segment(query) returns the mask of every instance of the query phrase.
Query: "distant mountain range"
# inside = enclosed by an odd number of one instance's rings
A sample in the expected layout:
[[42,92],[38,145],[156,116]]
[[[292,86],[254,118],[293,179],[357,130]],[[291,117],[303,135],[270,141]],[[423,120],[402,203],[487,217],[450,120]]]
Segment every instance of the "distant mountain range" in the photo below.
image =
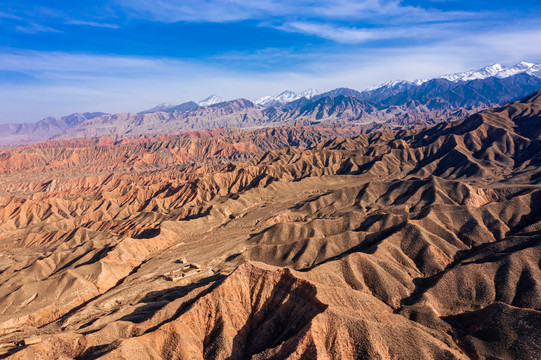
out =
[[263,97],[254,102],[244,99],[228,101],[216,95],[212,95],[198,102],[190,101],[178,105],[162,104],[137,114],[127,113],[112,114],[96,113],[74,114],[59,118],[47,118],[36,123],[26,124],[0,124],[0,144],[11,144],[40,141],[52,139],[85,138],[114,135],[123,136],[142,134],[173,134],[195,129],[202,130],[229,127],[252,128],[285,124],[309,124],[331,122],[346,122],[366,126],[368,131],[398,127],[412,128],[461,118],[483,109],[496,106],[522,97],[541,89],[541,65],[522,62],[510,68],[496,64],[474,71],[442,76],[431,80],[401,81],[389,82],[378,87],[362,91],[346,88],[339,88],[321,94],[311,88],[298,94],[287,90],[277,95]]
[[[340,88],[329,91],[322,94],[317,90],[313,89],[307,89],[299,93],[288,90],[283,91],[273,96],[264,96],[254,100],[255,104],[265,107],[275,107],[284,105],[302,98],[310,99],[328,96],[332,97],[342,95],[369,101],[402,91],[420,86],[428,82],[443,79],[456,83],[467,82],[474,80],[481,80],[493,77],[501,79],[507,78],[521,73],[525,73],[532,76],[541,77],[541,64],[530,63],[526,62],[521,62],[511,67],[499,64],[488,65],[480,69],[445,75],[439,77],[431,80],[425,79],[419,79],[412,81],[400,80],[390,81],[360,92],[352,89]],[[228,101],[224,98],[213,94],[206,98],[195,103],[201,107],[213,105]],[[174,111],[175,105],[164,103],[147,110],[140,113],[149,113],[161,111],[167,112]],[[188,107],[193,108],[193,102],[188,102]]]
[[62,133],[71,127],[72,127],[84,122],[107,114],[100,112],[88,113],[77,113],[58,118],[54,117],[48,117],[36,123],[10,124],[0,124],[0,143],[23,143],[31,141],[48,139]]

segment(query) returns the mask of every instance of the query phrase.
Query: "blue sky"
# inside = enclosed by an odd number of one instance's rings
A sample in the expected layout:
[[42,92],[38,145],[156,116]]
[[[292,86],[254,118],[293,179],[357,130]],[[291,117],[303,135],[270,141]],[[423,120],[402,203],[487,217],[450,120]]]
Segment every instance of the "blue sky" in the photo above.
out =
[[539,1],[430,0],[426,1],[364,0],[270,0],[250,1],[228,0],[106,0],[84,1],[51,0],[47,1],[3,0],[0,7],[0,122],[34,122],[48,115],[57,116],[79,111],[139,111],[163,102],[176,103],[203,98],[213,93],[229,98],[245,97],[251,99],[288,89],[299,91],[311,87],[323,91],[342,86],[361,89],[390,80],[424,78],[481,67],[495,62],[511,65],[519,61],[541,62],[541,6]]

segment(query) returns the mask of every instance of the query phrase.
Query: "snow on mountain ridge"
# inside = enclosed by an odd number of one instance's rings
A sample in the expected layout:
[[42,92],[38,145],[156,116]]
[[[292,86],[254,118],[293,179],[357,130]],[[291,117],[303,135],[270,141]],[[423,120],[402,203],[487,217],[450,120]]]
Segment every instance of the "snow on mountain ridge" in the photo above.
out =
[[174,105],[167,103],[163,103],[147,110],[142,111],[141,113],[148,113],[165,111],[169,110],[174,107]]
[[[506,78],[523,72],[540,77],[541,77],[541,64],[530,63],[522,61],[511,67],[499,64],[495,64],[489,65],[477,70],[472,70],[458,73],[443,75],[437,78],[449,80],[453,82],[468,81],[480,79],[485,79],[491,77]],[[379,85],[375,85],[367,89],[366,91],[371,91],[384,88],[391,88],[402,85],[414,85],[418,86],[428,81],[428,79],[417,79],[412,81],[400,80],[389,81]]]
[[319,94],[319,91],[311,88],[310,88],[303,91],[299,94],[301,98],[302,97],[306,97],[308,99],[309,99]]
[[464,72],[445,75],[439,77],[453,82],[474,80],[483,79],[490,77],[506,78],[521,73],[525,72],[531,75],[537,75],[541,74],[541,64],[529,63],[523,61],[511,67],[495,63],[497,64],[486,66],[478,70],[472,70]]
[[[505,78],[521,73],[525,73],[539,77],[541,77],[541,63],[531,63],[522,61],[511,67],[499,64],[494,64],[486,66],[480,69],[445,75],[440,76],[434,79],[444,79],[454,82],[468,81],[492,77]],[[304,97],[310,99],[320,94],[317,90],[311,89],[307,89],[299,93],[287,90],[273,96],[264,96],[254,101],[255,104],[265,107],[277,106],[281,106]],[[378,90],[394,92],[401,91],[410,87],[419,86],[429,81],[428,79],[417,79],[412,81],[402,80],[389,81],[377,86],[369,87],[363,92],[369,92]],[[196,103],[203,107],[209,106],[226,101],[225,99],[214,94]],[[169,111],[176,106],[164,103],[141,113],[146,113],[164,111]]]
[[223,102],[227,101],[223,98],[214,94],[212,94],[206,98],[197,102],[198,105],[201,106],[209,106]]
[[254,101],[255,104],[266,107],[283,105],[290,102],[297,100],[303,97],[309,99],[319,94],[318,90],[312,89],[307,89],[298,94],[290,90],[286,90],[276,95],[272,96],[265,96],[258,99]]
[[375,85],[367,89],[366,91],[370,91],[375,90],[382,88],[391,88],[402,85],[414,85],[418,86],[428,81],[427,79],[417,79],[413,81],[401,80],[396,80],[388,81],[384,83],[379,85]]

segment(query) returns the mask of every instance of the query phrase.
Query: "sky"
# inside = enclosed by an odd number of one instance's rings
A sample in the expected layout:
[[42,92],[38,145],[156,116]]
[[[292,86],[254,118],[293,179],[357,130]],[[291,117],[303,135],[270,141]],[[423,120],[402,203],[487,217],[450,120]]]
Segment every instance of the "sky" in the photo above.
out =
[[178,104],[216,94],[228,99],[241,98],[253,99],[285,90],[300,91],[310,87],[324,92],[341,86],[361,90],[391,80],[412,80],[479,68],[494,63],[512,65],[520,61],[541,63],[541,2],[537,0],[449,0],[400,1],[396,0],[176,0],[32,0],[2,0],[0,7],[0,123],[35,122],[47,116],[61,116],[76,112],[98,111],[111,112],[138,112],[161,103]]

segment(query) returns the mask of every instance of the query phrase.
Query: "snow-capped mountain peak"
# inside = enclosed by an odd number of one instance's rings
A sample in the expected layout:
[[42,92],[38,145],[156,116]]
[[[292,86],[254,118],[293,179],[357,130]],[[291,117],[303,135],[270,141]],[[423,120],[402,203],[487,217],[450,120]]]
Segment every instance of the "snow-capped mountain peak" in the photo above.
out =
[[401,85],[405,85],[413,83],[412,82],[404,80],[391,80],[393,81],[388,81],[380,85],[376,86],[373,87],[373,89],[383,88],[384,87],[389,88]]
[[506,70],[506,68],[499,64],[495,64],[486,66],[481,69],[477,70],[472,70],[464,72],[452,74],[444,75],[439,78],[446,79],[450,81],[456,82],[461,81],[468,81],[472,80],[488,78],[489,77],[496,76],[500,73]]
[[366,91],[371,91],[385,88],[387,89],[403,87],[408,86],[418,86],[428,81],[427,79],[417,79],[413,81],[399,80],[395,80],[386,82],[380,85],[375,85],[367,89]]
[[479,79],[484,79],[491,77],[506,78],[524,72],[533,75],[539,74],[541,71],[541,64],[529,63],[523,61],[511,67],[497,64],[486,66],[478,70],[474,70],[458,73],[441,76],[441,78],[455,82],[462,81],[467,81]]
[[527,70],[531,68],[536,66],[536,64],[523,61],[521,61],[512,68]]
[[174,107],[174,105],[167,103],[163,103],[147,110],[142,111],[141,113],[151,113],[156,112],[167,111]]
[[208,106],[223,102],[227,101],[223,98],[219,96],[213,94],[208,97],[204,99],[197,102],[198,105],[201,106]]
[[501,64],[496,64],[486,66],[483,68],[482,68],[480,72],[485,74],[487,75],[494,76],[501,72],[505,70],[505,66],[504,68]]
[[279,106],[299,99],[305,97],[309,99],[316,95],[320,94],[317,90],[313,89],[307,89],[298,94],[290,90],[286,90],[276,95],[272,96],[265,96],[255,100],[255,103],[261,106],[267,107],[274,106]]
[[532,63],[521,61],[521,62],[510,68],[510,70],[515,72],[517,73],[521,72],[525,72],[531,75],[541,76],[541,63],[539,64]]
[[[480,79],[485,79],[491,77],[506,78],[523,72],[540,77],[541,77],[541,64],[537,64],[522,61],[512,67],[508,67],[497,63],[483,67],[481,69],[445,75],[438,77],[441,79],[445,79],[454,82],[468,81]],[[372,91],[380,89],[385,90],[396,89],[409,86],[418,86],[428,81],[427,79],[418,79],[413,81],[397,80],[386,82],[380,85],[370,87],[365,91]]]
[[157,108],[165,110],[170,108],[174,106],[173,104],[167,103],[162,103],[157,106]]
[[284,100],[286,101],[290,99],[295,99],[299,96],[296,93],[289,90],[285,90],[276,96],[276,99]]
[[299,94],[300,97],[304,97],[308,99],[309,99],[317,95],[319,95],[319,91],[311,88],[310,88],[303,91]]

